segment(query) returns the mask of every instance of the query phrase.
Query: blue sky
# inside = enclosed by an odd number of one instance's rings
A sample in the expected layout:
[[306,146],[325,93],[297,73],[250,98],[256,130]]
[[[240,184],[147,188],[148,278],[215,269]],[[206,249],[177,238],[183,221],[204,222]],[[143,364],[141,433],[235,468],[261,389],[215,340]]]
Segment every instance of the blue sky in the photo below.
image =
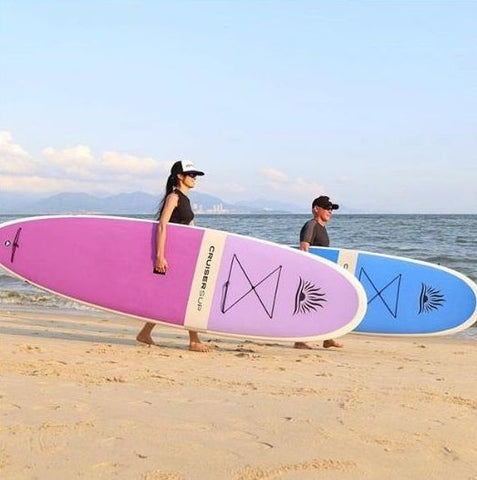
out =
[[218,196],[228,202],[262,197],[309,205],[315,196],[325,193],[348,208],[373,212],[422,213],[477,213],[477,1],[317,1],[87,0],[0,0],[0,191],[46,194],[69,191],[103,194],[137,191],[162,194],[169,166],[177,159],[189,159],[208,174],[198,181],[197,191]]

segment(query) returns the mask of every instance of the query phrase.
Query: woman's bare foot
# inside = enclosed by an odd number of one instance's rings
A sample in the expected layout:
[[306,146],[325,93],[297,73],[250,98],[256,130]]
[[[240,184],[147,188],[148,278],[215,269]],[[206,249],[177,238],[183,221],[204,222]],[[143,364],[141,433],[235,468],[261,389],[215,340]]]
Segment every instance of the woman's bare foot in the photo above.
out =
[[157,345],[152,338],[151,333],[155,325],[154,323],[148,322],[143,327],[136,337],[136,340],[141,343],[143,343],[149,345]]
[[205,344],[204,344],[199,341],[200,342],[190,342],[189,346],[189,350],[191,351],[200,352],[209,352],[213,349],[212,346]]
[[189,331],[189,339],[190,337],[189,349],[190,351],[201,352],[208,352],[212,350],[212,346],[205,344],[201,343],[197,332],[193,331]]
[[145,336],[141,336],[139,333],[136,338],[137,341],[144,344],[156,346],[157,345],[154,341],[150,335],[149,336],[143,335]]
[[333,339],[328,339],[330,340],[325,340],[323,343],[323,347],[325,348],[329,348],[333,347],[338,348],[342,348],[343,346],[343,344]]
[[294,347],[294,348],[301,349],[312,349],[312,347],[306,343],[304,342],[295,342]]

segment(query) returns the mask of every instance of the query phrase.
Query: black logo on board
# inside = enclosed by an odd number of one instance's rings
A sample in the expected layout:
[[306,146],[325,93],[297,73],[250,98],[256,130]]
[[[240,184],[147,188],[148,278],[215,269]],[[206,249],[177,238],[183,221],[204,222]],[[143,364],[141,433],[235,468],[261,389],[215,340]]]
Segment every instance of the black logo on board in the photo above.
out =
[[315,286],[312,282],[304,280],[300,276],[300,281],[295,296],[295,307],[293,315],[300,314],[298,313],[305,314],[318,310],[318,308],[324,308],[324,304],[326,301],[325,294],[321,292],[321,288]]
[[431,286],[426,285],[422,282],[421,289],[419,300],[419,314],[429,313],[437,310],[442,307],[445,301],[444,295],[437,289]]

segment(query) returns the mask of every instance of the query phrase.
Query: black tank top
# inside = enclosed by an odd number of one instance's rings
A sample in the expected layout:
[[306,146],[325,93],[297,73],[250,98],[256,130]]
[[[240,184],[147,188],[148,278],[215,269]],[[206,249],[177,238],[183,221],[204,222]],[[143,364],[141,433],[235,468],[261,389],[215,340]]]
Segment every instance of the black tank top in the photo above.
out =
[[173,192],[179,196],[177,208],[176,206],[172,213],[171,217],[169,221],[172,223],[183,224],[187,225],[191,223],[194,218],[194,214],[191,207],[190,199],[179,190],[178,189]]

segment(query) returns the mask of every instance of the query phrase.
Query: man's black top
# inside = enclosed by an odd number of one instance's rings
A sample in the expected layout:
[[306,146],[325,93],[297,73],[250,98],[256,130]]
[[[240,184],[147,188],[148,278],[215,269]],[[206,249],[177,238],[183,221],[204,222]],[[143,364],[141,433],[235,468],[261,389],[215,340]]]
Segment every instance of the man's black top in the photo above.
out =
[[330,243],[328,235],[326,228],[318,223],[314,218],[304,224],[300,232],[300,242],[306,242],[310,244],[310,246],[319,246],[328,247]]

